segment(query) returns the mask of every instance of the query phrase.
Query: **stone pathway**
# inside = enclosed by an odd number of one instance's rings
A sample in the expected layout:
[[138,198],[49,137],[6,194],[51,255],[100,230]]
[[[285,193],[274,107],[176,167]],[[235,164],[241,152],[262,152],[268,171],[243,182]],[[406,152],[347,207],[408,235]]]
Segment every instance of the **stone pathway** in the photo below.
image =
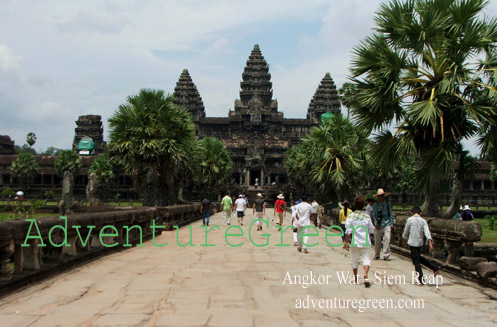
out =
[[[271,233],[270,244],[265,247],[256,247],[250,243],[247,223],[254,218],[250,210],[243,230],[246,236],[227,238],[232,243],[246,242],[237,248],[226,244],[224,223],[221,213],[212,217],[210,227],[218,223],[220,230],[213,228],[208,235],[208,242],[217,246],[204,248],[205,232],[199,221],[192,225],[194,247],[181,247],[176,244],[176,231],[164,232],[155,242],[159,244],[170,243],[163,247],[155,247],[150,239],[143,247],[137,247],[107,256],[0,299],[0,326],[193,326],[285,326],[383,326],[497,326],[497,310],[497,292],[483,288],[443,273],[443,285],[418,287],[411,284],[412,263],[408,259],[393,255],[393,261],[373,261],[370,279],[374,283],[374,273],[394,276],[391,284],[374,284],[369,290],[362,285],[340,284],[336,274],[350,272],[348,253],[340,247],[332,248],[325,243],[325,230],[321,229],[319,238],[311,238],[311,242],[320,241],[319,245],[309,250],[309,254],[298,253],[295,246],[278,247],[280,236],[273,224],[262,233]],[[287,275],[329,275],[328,284],[307,286],[282,284]],[[365,308],[368,300],[372,306],[373,300],[386,304],[415,306],[417,302],[424,301],[424,308]],[[184,227],[179,230],[179,242],[187,243],[189,229]],[[253,241],[262,245],[266,238],[259,235],[254,226]],[[292,243],[291,231],[284,236],[284,242]],[[354,299],[363,301],[363,308],[352,305]],[[336,244],[342,241],[337,237],[330,237],[330,242]],[[349,308],[344,308],[345,301],[349,301]],[[341,305],[342,309],[330,307]]]

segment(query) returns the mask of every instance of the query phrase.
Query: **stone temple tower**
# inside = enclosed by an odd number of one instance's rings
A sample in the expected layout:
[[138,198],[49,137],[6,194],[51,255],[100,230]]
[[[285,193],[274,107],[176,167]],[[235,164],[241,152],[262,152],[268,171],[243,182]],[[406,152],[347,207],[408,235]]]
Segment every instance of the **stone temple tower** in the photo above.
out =
[[331,77],[330,73],[326,73],[310,102],[307,115],[307,119],[311,120],[314,123],[318,123],[319,125],[321,115],[327,112],[334,114],[340,114],[340,102],[335,84]]
[[175,100],[175,104],[184,108],[188,110],[192,116],[193,123],[198,123],[201,119],[205,117],[205,108],[201,97],[187,69],[184,69],[176,85],[174,92]]
[[[85,116],[80,116],[76,122],[75,135],[73,143],[73,150],[80,153],[81,141],[83,139],[90,141],[90,138],[93,143],[93,150],[88,151],[87,155],[96,155],[105,151],[106,142],[104,142],[103,133],[103,128],[101,119],[101,115],[83,115]],[[91,143],[89,142],[84,145]]]

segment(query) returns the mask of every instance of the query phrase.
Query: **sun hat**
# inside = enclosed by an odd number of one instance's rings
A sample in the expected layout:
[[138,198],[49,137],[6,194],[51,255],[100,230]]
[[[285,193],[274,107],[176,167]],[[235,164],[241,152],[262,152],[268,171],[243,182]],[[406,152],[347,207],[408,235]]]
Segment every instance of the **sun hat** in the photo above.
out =
[[465,205],[464,208],[464,210],[471,210],[469,206],[470,205]]
[[239,198],[242,198],[244,196],[241,194],[240,193]]
[[385,191],[381,188],[380,187],[377,191],[377,193],[373,195],[373,197],[377,197],[381,195],[384,195],[385,197],[390,195],[391,194],[387,192],[383,192]]
[[280,193],[277,197],[279,199],[284,199],[284,195]]
[[257,194],[258,197],[262,197],[262,194],[260,193]]

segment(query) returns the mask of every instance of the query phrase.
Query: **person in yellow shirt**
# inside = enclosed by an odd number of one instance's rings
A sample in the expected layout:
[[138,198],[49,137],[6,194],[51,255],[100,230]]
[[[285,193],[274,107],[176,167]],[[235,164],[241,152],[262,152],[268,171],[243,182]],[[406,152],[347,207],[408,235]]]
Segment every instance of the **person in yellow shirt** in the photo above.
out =
[[349,205],[350,205],[348,200],[346,200],[342,203],[343,207],[339,212],[339,222],[343,232],[342,239],[344,243],[345,241],[345,223],[349,214],[353,212],[349,207]]

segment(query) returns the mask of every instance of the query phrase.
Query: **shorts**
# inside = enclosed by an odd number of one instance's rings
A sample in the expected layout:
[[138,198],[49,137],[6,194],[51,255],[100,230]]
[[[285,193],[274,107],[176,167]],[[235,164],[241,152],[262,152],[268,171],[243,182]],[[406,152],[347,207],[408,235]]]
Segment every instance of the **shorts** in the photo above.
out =
[[[263,219],[263,212],[256,212],[255,214],[255,218],[258,219],[264,220]],[[256,225],[260,225],[261,223],[261,221],[257,221],[256,224]]]
[[244,211],[237,211],[237,217],[239,218],[243,218],[244,216]]
[[349,257],[351,265],[353,269],[357,269],[360,263],[364,266],[370,266],[370,248],[368,247],[350,247],[350,257]]

